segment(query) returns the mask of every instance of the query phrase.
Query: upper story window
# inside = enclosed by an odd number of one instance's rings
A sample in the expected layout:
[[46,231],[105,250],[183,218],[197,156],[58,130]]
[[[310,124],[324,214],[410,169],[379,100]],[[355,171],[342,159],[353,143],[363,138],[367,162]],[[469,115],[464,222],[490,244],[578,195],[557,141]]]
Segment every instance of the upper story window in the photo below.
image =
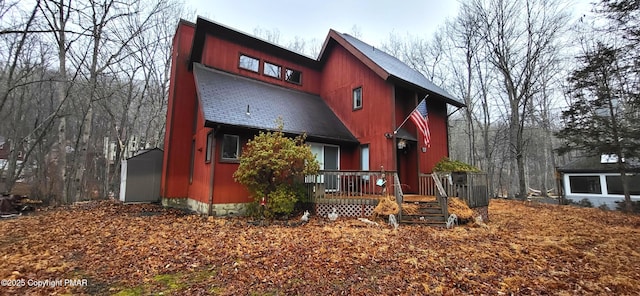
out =
[[239,60],[239,67],[245,69],[256,72],[260,71],[259,70],[259,59],[255,58],[242,54],[241,53]]
[[263,73],[264,75],[280,79],[282,70],[281,72],[282,67],[278,65],[267,62],[264,62]]
[[363,104],[362,91],[362,87],[359,87],[353,90],[353,110],[357,110],[362,108]]
[[302,84],[302,77],[301,79],[302,74],[301,71],[290,69],[287,68],[285,71],[285,79],[288,83],[289,82],[297,84]]
[[235,135],[229,135],[225,134],[223,138],[222,149],[222,154],[221,159],[227,161],[236,161],[239,159],[240,149],[240,145],[239,136]]

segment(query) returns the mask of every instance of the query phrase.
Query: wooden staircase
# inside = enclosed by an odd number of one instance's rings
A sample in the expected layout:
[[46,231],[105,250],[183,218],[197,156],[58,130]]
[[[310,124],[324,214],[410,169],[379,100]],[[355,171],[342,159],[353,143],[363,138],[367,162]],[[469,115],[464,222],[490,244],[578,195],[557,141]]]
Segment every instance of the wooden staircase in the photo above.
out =
[[[406,202],[408,203],[412,203],[418,206],[418,211],[414,214],[407,214],[400,211],[400,223],[430,225],[428,226],[446,227],[447,218],[449,217],[448,208],[447,195],[437,174],[432,172],[432,178],[437,188],[436,193],[436,201],[418,201]],[[396,191],[396,199],[399,205],[405,203],[401,189]]]
[[446,219],[444,214],[440,205],[437,201],[418,201],[414,202],[405,202],[405,204],[413,204],[418,206],[418,212],[410,215],[406,213],[402,214],[400,223],[413,224],[420,224],[432,226],[442,227],[446,227]]

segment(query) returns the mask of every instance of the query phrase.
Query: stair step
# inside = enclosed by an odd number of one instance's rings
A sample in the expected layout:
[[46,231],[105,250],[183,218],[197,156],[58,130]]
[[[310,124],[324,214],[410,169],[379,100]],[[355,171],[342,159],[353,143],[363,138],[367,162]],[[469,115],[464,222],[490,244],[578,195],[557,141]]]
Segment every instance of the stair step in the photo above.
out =
[[422,214],[442,214],[442,210],[439,208],[418,208],[417,211],[418,212]]
[[405,204],[416,205],[420,207],[425,207],[440,208],[441,206],[437,203],[430,203],[412,202],[405,202]]
[[442,215],[440,216],[417,216],[419,215],[411,216],[407,216],[403,215],[402,218],[403,221],[439,221],[443,222],[447,220]]
[[405,224],[424,225],[439,227],[444,227],[446,226],[446,222],[442,221],[431,221],[413,220],[403,220],[399,223]]

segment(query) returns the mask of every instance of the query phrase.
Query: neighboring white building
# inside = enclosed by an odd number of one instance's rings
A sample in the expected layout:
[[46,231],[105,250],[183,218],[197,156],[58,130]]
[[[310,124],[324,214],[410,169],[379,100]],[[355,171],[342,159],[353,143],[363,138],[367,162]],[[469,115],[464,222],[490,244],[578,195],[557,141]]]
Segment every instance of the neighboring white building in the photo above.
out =
[[[604,155],[601,157],[591,157],[581,158],[570,163],[562,167],[558,168],[558,172],[562,174],[563,189],[565,198],[577,202],[586,198],[596,207],[604,204],[611,209],[616,209],[616,201],[624,201],[621,176],[616,165],[617,157]],[[640,201],[640,161],[636,160],[626,160],[628,170],[627,175],[629,179],[629,188],[631,195],[632,201]]]

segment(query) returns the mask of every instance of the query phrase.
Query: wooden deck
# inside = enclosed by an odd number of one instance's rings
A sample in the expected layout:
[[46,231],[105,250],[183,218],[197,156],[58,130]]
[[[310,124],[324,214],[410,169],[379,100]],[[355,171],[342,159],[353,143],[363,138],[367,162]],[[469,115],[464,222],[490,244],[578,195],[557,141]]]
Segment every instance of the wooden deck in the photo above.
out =
[[[393,196],[388,196],[376,194],[364,194],[348,195],[340,194],[326,193],[322,199],[367,199],[378,200],[384,197],[391,197]],[[403,197],[404,202],[421,202],[436,201],[436,197],[431,195],[426,195],[408,194]]]

